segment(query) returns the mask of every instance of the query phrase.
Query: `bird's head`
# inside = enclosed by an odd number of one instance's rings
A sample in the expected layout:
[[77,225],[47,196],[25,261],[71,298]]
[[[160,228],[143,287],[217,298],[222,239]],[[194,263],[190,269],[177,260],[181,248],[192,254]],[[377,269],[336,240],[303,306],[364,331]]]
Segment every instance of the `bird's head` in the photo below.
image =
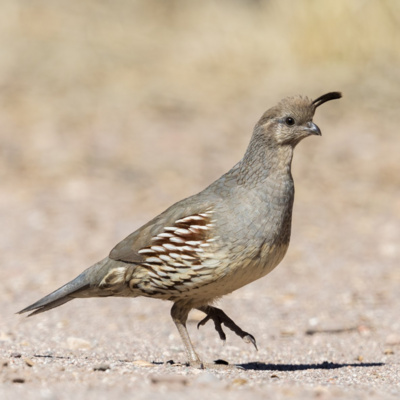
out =
[[265,135],[264,138],[281,145],[292,145],[293,147],[299,143],[302,139],[311,135],[321,135],[321,132],[317,125],[312,121],[316,108],[322,104],[328,101],[341,98],[342,96],[340,92],[330,92],[320,97],[313,101],[306,97],[298,96],[288,97],[284,99],[275,106],[266,111],[255,127],[258,134]]

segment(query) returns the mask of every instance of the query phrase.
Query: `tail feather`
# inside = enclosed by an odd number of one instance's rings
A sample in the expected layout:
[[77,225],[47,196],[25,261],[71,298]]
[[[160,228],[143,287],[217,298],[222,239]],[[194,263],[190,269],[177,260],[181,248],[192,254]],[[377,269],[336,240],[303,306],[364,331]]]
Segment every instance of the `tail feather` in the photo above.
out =
[[44,300],[45,299],[43,299],[29,307],[23,310],[18,312],[18,314],[21,314],[29,311],[36,310],[29,314],[28,313],[28,317],[47,311],[51,309],[62,305],[74,299],[73,297],[66,297],[68,296],[52,301],[42,306],[38,306],[35,310],[35,304],[36,304]]
[[[86,270],[73,280],[29,306],[18,312],[20,314],[32,311],[34,311],[27,316],[32,316],[49,310],[62,305],[72,300],[77,297],[91,297],[92,288],[94,289],[101,280],[105,270],[108,268],[108,257],[107,257]],[[96,296],[96,291],[94,290],[92,295]]]

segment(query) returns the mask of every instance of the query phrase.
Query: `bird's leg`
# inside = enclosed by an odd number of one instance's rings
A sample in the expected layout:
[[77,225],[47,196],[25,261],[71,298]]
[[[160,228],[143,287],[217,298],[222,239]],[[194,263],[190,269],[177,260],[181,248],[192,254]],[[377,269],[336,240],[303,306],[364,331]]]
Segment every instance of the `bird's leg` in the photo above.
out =
[[251,343],[255,346],[256,350],[258,350],[254,336],[244,331],[231,319],[224,313],[224,311],[218,308],[210,306],[204,306],[196,308],[208,315],[198,323],[197,327],[204,325],[211,319],[214,321],[215,328],[219,335],[221,340],[225,342],[226,336],[223,330],[221,325],[223,324],[237,335],[243,339],[247,343]]
[[[205,363],[202,362],[196,353],[192,344],[187,330],[186,325],[187,318],[191,308],[186,306],[180,305],[179,303],[175,303],[171,309],[171,314],[172,318],[176,325],[180,335],[185,347],[188,357],[188,364],[193,367],[203,369],[233,370],[242,368],[237,366],[228,364],[228,365],[223,364]],[[225,317],[229,319],[221,310],[210,307],[210,308],[220,311]],[[200,310],[205,312],[203,309],[199,308]],[[230,320],[235,327],[236,325]],[[240,328],[236,327],[242,332]],[[222,328],[220,331],[223,333]]]
[[171,309],[171,316],[179,332],[181,338],[184,344],[188,357],[189,365],[197,367],[204,368],[203,364],[198,356],[195,351],[190,339],[186,326],[186,322],[191,308],[179,305],[179,303],[174,303]]

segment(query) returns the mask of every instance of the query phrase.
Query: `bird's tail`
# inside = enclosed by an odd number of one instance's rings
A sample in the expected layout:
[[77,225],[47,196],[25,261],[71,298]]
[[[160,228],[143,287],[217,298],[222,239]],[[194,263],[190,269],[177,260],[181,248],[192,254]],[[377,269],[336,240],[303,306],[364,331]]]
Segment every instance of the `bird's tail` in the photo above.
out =
[[78,297],[96,297],[96,290],[94,290],[98,285],[104,275],[105,272],[108,268],[108,261],[110,261],[108,257],[106,258],[87,269],[73,280],[31,305],[18,312],[18,314],[27,313],[25,312],[34,311],[27,316],[35,315],[49,310],[62,305]]

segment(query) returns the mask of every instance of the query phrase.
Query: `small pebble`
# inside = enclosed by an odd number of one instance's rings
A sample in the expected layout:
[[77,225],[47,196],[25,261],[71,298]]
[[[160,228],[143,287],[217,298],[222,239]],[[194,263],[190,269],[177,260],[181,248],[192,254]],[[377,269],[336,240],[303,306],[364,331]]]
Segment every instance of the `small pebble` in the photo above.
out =
[[90,343],[90,342],[87,341],[83,339],[74,337],[69,337],[66,342],[67,347],[70,349],[88,349],[92,347]]
[[110,366],[107,364],[100,364],[93,367],[94,372],[95,371],[105,371],[110,369]]
[[35,364],[35,362],[34,362],[30,359],[26,357],[24,357],[23,360],[25,361],[26,365],[30,366],[28,367],[33,367]]
[[237,378],[233,380],[232,383],[233,386],[240,386],[244,385],[249,382],[246,379],[242,378]]
[[194,368],[191,370],[191,374],[193,375],[197,375],[205,373],[203,372],[205,371],[200,369]]
[[133,365],[137,365],[143,367],[155,367],[155,364],[149,362],[144,360],[137,360],[132,362]]
[[328,393],[328,389],[326,387],[322,386],[318,386],[314,388],[316,397],[322,397],[327,395]]
[[398,334],[389,334],[386,338],[386,344],[389,345],[396,345],[400,344],[400,335]]
[[357,331],[360,332],[358,333],[364,336],[367,336],[371,334],[371,330],[368,326],[364,325],[361,325],[357,327]]
[[10,354],[10,357],[15,358],[21,358],[21,354],[22,353],[14,352]]
[[210,372],[205,372],[196,379],[196,383],[207,384],[207,383],[211,383],[220,382],[220,381],[215,375]]
[[281,332],[281,336],[287,337],[294,336],[295,334],[295,332],[291,330],[286,330],[288,331],[281,331],[280,334]]
[[172,384],[187,385],[188,381],[187,377],[178,375],[165,375],[163,376],[151,376],[150,379],[153,384]]
[[11,334],[8,334],[4,332],[1,332],[0,335],[0,341],[11,341],[12,339],[12,338]]

